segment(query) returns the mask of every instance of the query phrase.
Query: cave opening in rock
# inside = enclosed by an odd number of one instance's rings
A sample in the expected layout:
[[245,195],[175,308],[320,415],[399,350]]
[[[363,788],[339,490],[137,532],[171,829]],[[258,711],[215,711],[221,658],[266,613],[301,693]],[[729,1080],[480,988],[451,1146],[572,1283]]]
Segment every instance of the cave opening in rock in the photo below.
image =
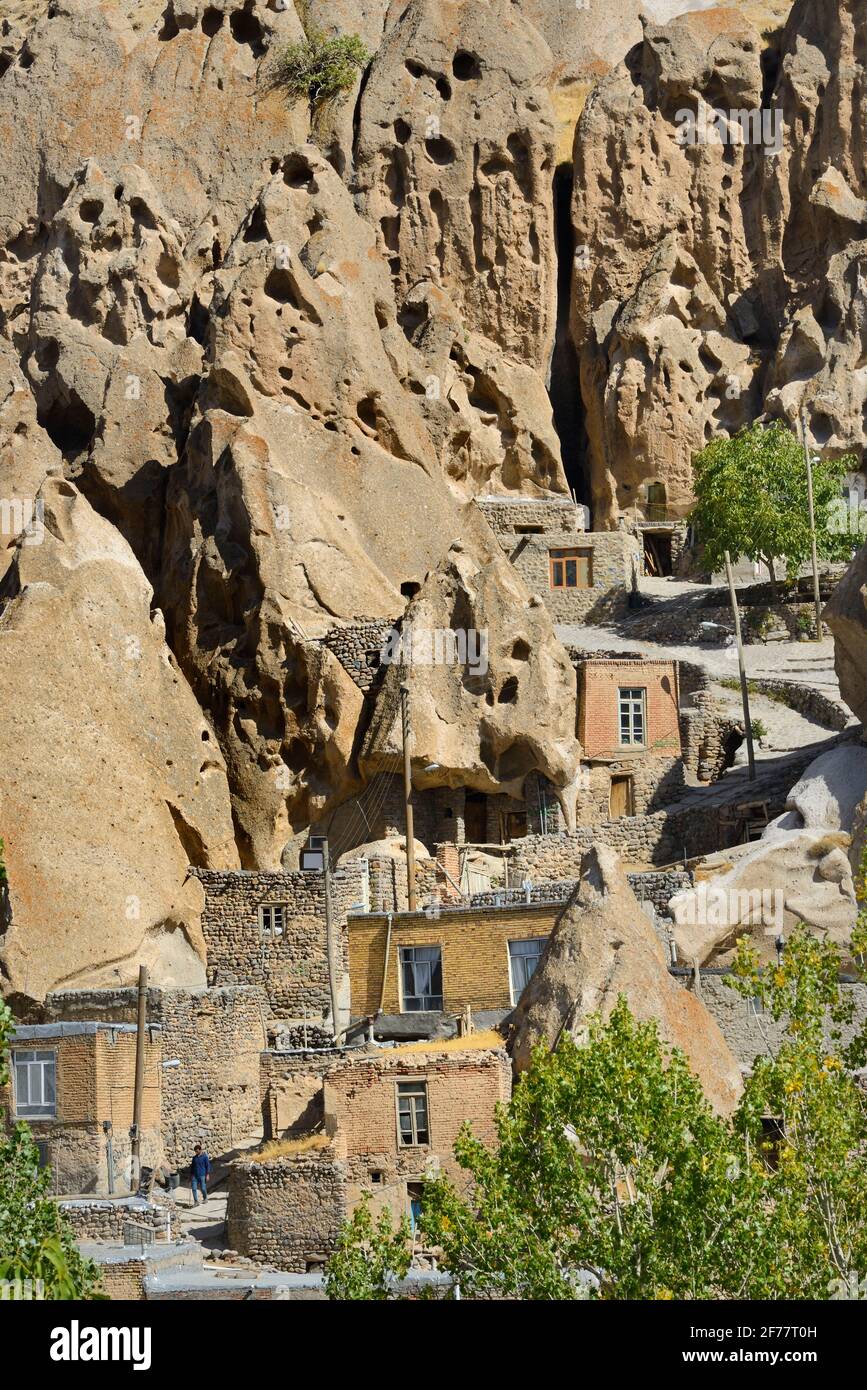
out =
[[587,445],[583,406],[580,393],[578,356],[570,332],[570,303],[573,265],[575,250],[571,211],[573,172],[571,164],[562,164],[556,169],[553,186],[555,242],[557,261],[557,313],[555,341],[550,370],[549,394],[552,406],[554,425],[560,441],[562,458],[567,480],[578,501],[590,504],[590,491],[587,476]]

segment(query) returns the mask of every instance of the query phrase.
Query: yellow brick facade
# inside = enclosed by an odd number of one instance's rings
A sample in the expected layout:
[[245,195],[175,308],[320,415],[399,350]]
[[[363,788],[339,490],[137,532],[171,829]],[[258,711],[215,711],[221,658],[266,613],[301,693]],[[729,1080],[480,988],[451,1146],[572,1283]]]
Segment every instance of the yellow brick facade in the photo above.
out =
[[[132,1123],[136,1041],[135,1031],[103,1030],[13,1039],[12,1054],[34,1050],[54,1053],[56,1070],[56,1117],[49,1119],[27,1118],[35,1139],[47,1142],[54,1192],[71,1194],[107,1190],[106,1148],[102,1125],[105,1120],[112,1123],[116,1181],[120,1184],[128,1177],[129,1129]],[[158,1033],[146,1041],[142,1111],[142,1160],[153,1163],[160,1151],[162,1049]],[[15,1117],[14,1092],[11,1084],[0,1093],[0,1104],[11,1119]]]
[[[440,946],[442,951],[443,1007],[448,1012],[460,1012],[467,1005],[476,1010],[509,1008],[511,1004],[508,942],[549,936],[562,905],[534,906],[523,905],[519,908],[481,909],[472,912],[443,910],[439,917],[428,918],[423,914],[402,914],[394,916],[382,1010],[389,1015],[402,1012],[398,963],[400,946]],[[359,1016],[373,1015],[379,1009],[387,935],[387,917],[383,915],[349,919],[349,955],[352,1015]]]

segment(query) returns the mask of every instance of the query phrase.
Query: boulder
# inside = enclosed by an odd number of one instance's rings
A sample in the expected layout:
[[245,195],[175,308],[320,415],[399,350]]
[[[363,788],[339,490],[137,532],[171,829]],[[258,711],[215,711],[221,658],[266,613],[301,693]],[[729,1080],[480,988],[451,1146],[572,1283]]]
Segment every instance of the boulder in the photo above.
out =
[[622,994],[638,1020],[655,1019],[663,1042],[684,1052],[714,1108],[725,1114],[734,1109],[741,1091],[741,1072],[717,1025],[697,996],[682,987],[669,975],[665,950],[631,889],[613,849],[599,843],[583,858],[579,882],[557,921],[542,958],[512,1016],[511,1054],[516,1071],[528,1067],[533,1047],[540,1042],[553,1043],[564,1030],[579,1041],[585,1038],[587,1020],[592,1014],[607,1019]]
[[412,767],[415,787],[453,786],[520,796],[528,773],[538,770],[553,784],[569,824],[574,824],[580,746],[576,737],[576,690],[574,672],[567,654],[555,636],[550,616],[539,598],[531,595],[495,540],[477,536],[472,547],[456,541],[443,561],[431,572],[410,604],[387,652],[389,663],[359,756],[360,767],[367,776],[393,765],[401,750],[400,687],[405,682],[409,689]]
[[842,697],[862,723],[867,723],[867,545],[860,548],[833,593],[823,615],[834,637],[835,649],[835,665]]
[[802,826],[811,829],[852,832],[856,809],[867,791],[867,747],[857,744],[845,743],[816,758],[809,766],[789,793],[786,802],[787,810],[798,814]]
[[140,962],[149,965],[154,985],[198,986],[205,983],[204,944],[200,924],[203,895],[199,881],[188,877],[188,866],[238,868],[224,761],[214,735],[165,643],[162,615],[152,608],[152,592],[128,544],[66,480],[49,477],[41,488],[45,530],[39,544],[20,543],[0,589],[0,814],[8,874],[11,917],[0,958],[5,991],[38,1000],[51,990],[134,983]]

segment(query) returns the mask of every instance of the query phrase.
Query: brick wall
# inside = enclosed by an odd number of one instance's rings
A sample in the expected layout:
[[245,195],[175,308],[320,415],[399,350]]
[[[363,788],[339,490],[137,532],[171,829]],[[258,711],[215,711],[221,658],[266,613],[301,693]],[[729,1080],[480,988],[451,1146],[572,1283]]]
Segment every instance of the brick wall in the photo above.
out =
[[[587,660],[579,669],[579,702],[578,735],[586,758],[622,758],[627,755],[630,760],[676,757],[681,751],[677,662],[663,661]],[[624,748],[620,739],[618,691],[623,687],[644,689],[646,714],[645,745],[639,749]]]
[[[51,1190],[56,1193],[100,1193],[108,1191],[107,1149],[102,1121],[111,1121],[114,1177],[117,1187],[129,1189],[130,1153],[129,1129],[132,1122],[136,1040],[136,1027],[126,1024],[114,1028],[91,1021],[62,1028],[61,1024],[19,1028],[13,1041],[13,1052],[32,1049],[54,1052],[56,1069],[56,1119],[28,1119],[35,1139],[46,1142],[52,1174]],[[142,1112],[142,1162],[154,1162],[160,1151],[162,1041],[159,1029],[149,1029],[145,1060]],[[11,1085],[0,1092],[0,1102],[8,1118],[13,1115],[13,1091]]]
[[[442,951],[444,1010],[458,1013],[468,1004],[475,1009],[498,1009],[511,1007],[508,941],[549,936],[560,905],[521,906],[503,909],[442,910],[438,916],[402,915],[393,921],[383,1011],[389,1015],[401,1012],[398,972],[398,951],[401,946],[441,945]],[[379,1005],[387,931],[385,915],[350,918],[349,947],[353,1015],[364,1016],[376,1013]]]
[[[324,1085],[326,1130],[334,1139],[337,1153],[345,1159],[348,1183],[348,1204],[351,1208],[363,1190],[373,1193],[374,1207],[388,1206],[397,1217],[408,1214],[406,1182],[422,1182],[427,1174],[440,1170],[463,1186],[468,1179],[453,1157],[453,1146],[464,1123],[469,1123],[475,1136],[490,1147],[496,1142],[495,1105],[508,1102],[511,1094],[511,1064],[504,1048],[477,1047],[466,1041],[458,1050],[394,1048],[374,1057],[360,1056],[327,1073]],[[405,1081],[421,1081],[427,1088],[429,1143],[405,1149],[398,1142],[396,1085]]]

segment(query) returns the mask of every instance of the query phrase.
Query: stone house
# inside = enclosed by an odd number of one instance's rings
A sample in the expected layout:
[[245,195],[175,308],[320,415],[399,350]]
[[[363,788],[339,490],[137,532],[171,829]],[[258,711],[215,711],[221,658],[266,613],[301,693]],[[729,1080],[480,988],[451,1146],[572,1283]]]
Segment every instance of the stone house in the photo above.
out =
[[496,1141],[495,1107],[511,1095],[511,1065],[497,1033],[479,1033],[453,1041],[379,1049],[345,1050],[328,1058],[301,1058],[271,1053],[268,1059],[266,1109],[280,1113],[272,1092],[287,1084],[295,1097],[304,1073],[316,1103],[307,1107],[308,1119],[320,1128],[302,1135],[291,1125],[288,1136],[231,1165],[227,1215],[229,1244],[241,1253],[297,1273],[321,1267],[333,1248],[340,1226],[365,1191],[371,1194],[374,1213],[387,1207],[397,1219],[406,1216],[414,1226],[425,1181],[440,1171],[456,1179],[463,1177],[453,1156],[453,1145],[464,1122],[487,1145]]
[[641,572],[641,546],[636,536],[626,529],[596,532],[586,531],[586,509],[565,497],[523,498],[487,496],[475,501],[497,536],[501,546],[530,589],[541,597],[556,623],[565,624],[608,619],[626,610],[633,583]]
[[[299,1043],[327,1042],[332,1036],[324,873],[318,869],[280,872],[221,871],[190,868],[203,885],[205,897],[202,926],[207,952],[207,977],[209,986],[256,985],[262,990],[269,1015],[297,1031]],[[364,908],[368,899],[368,869],[365,861],[348,861],[332,873],[333,961],[337,995],[338,1027],[344,1028],[349,1018],[349,983],[345,924],[349,908]]]

